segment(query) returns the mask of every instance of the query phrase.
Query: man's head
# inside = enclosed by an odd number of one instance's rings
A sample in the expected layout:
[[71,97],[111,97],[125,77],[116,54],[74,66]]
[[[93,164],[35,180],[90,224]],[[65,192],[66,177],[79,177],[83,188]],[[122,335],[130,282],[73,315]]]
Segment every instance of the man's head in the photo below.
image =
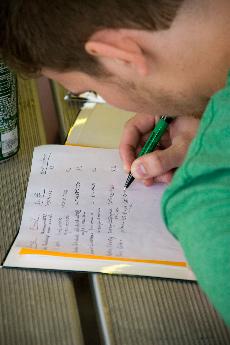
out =
[[205,0],[201,1],[191,0],[88,0],[81,1],[75,0],[37,0],[33,2],[29,0],[2,0],[0,6],[0,52],[12,66],[28,72],[40,72],[58,81],[72,91],[77,92],[93,89],[112,104],[127,110],[157,114],[168,113],[173,115],[198,113],[202,111],[210,96],[217,90],[223,86],[230,63],[229,57],[230,51],[228,42],[230,5],[228,0]]
[[25,67],[25,71],[37,72],[44,67],[50,68],[60,72],[76,70],[96,75],[102,72],[94,57],[86,53],[85,48],[85,44],[95,32],[105,29],[118,29],[123,28],[152,30],[165,29],[169,28],[183,0],[86,0],[82,1],[76,0],[51,0],[47,1],[43,0],[1,0],[0,11],[1,44],[3,51],[11,61],[21,68]]

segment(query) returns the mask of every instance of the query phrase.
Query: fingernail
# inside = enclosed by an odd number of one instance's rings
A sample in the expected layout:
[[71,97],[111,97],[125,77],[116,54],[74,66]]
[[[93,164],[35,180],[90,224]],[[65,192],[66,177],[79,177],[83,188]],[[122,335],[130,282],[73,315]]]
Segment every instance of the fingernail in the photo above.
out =
[[132,167],[132,175],[136,178],[142,178],[147,176],[146,170],[143,164],[137,164],[139,165],[134,165],[134,167]]
[[124,171],[127,173],[129,173],[130,169],[130,166],[124,164],[123,167]]

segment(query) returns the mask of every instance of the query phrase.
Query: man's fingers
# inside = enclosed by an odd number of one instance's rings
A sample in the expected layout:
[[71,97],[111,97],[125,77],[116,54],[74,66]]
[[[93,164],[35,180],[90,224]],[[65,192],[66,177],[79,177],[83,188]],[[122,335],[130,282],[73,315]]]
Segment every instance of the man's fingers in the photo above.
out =
[[173,145],[166,149],[162,150],[157,150],[153,152],[140,157],[134,161],[131,167],[131,171],[133,176],[138,179],[147,179],[151,177],[157,177],[162,175],[179,166],[183,159],[187,150],[187,145]]
[[123,166],[125,171],[128,173],[130,172],[132,163],[135,160],[136,156],[135,151],[133,147],[127,144],[123,144],[122,146],[121,144],[119,148],[120,152],[120,156],[123,162]]
[[151,186],[156,183],[162,183],[169,184],[171,182],[174,172],[175,171],[170,171],[154,178],[150,178],[144,179],[142,180],[143,184],[147,187]]
[[136,157],[136,148],[140,139],[140,133],[138,129],[134,124],[133,126],[131,121],[130,120],[124,128],[123,133],[119,147],[120,156],[123,162],[124,168],[126,172],[130,171],[131,165],[133,161]]
[[172,169],[179,167],[182,163],[184,159],[191,141],[195,135],[197,129],[199,125],[199,120],[187,117],[176,118],[169,127],[169,129],[161,139],[160,146],[157,148],[164,147],[166,148],[162,150],[157,150],[144,156],[135,159],[138,154],[140,145],[143,145],[146,138],[153,127],[156,120],[156,117],[143,115],[135,115],[126,125],[123,134],[120,146],[120,154],[127,172],[130,170],[135,178],[143,180],[145,185],[149,185],[157,181],[169,183],[172,176]]
[[143,135],[154,127],[155,120],[153,116],[143,115],[138,114],[129,120],[126,124],[123,131],[120,143],[119,149],[120,155],[124,165],[124,169],[129,172],[133,161],[136,157],[136,152],[138,145],[139,145]]
[[169,171],[161,175],[154,178],[154,183],[164,183],[169,184],[171,182],[174,172],[172,169],[171,171]]

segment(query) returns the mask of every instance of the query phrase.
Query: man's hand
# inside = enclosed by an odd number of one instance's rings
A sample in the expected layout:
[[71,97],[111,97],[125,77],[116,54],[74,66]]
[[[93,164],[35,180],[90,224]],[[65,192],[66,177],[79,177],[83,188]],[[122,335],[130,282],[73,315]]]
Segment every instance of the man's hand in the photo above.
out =
[[136,159],[138,153],[141,149],[159,118],[149,115],[141,114],[137,114],[126,123],[121,140],[119,149],[121,158],[124,164],[124,168],[127,173],[131,171],[133,176],[137,179],[142,180],[146,186],[152,185],[155,182],[162,182],[169,183],[172,178],[174,170],[181,165],[187,152],[189,145],[196,133],[199,124],[199,120],[192,117],[182,116],[177,118],[171,122],[166,133],[163,136],[157,149],[151,153],[145,155]]

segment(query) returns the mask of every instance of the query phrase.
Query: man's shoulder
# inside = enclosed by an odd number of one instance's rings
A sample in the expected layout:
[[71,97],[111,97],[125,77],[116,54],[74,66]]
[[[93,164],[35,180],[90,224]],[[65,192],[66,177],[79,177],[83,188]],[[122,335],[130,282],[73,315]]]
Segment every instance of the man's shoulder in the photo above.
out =
[[[167,188],[162,201],[163,213],[166,221],[166,211],[174,204],[181,208],[181,203],[184,202],[188,203],[187,192],[191,191],[190,199],[196,197],[197,202],[199,198],[204,201],[204,192],[206,199],[214,186],[219,189],[225,190],[225,193],[229,193],[230,165],[230,83],[227,83],[226,87],[214,95],[211,99],[204,113],[196,136],[193,140],[191,144],[185,159],[182,165],[177,171],[170,186]],[[180,200],[179,204],[176,199]]]

